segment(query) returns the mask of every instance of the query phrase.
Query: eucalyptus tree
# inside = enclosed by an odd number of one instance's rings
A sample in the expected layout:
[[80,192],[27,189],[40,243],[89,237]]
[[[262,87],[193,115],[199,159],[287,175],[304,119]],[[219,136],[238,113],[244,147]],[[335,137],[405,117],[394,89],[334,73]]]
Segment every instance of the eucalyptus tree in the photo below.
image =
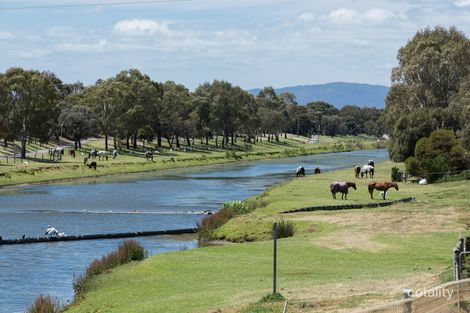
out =
[[21,141],[21,157],[26,158],[26,143],[29,137],[35,137],[39,138],[41,142],[46,142],[49,138],[50,133],[54,123],[51,119],[51,113],[57,106],[59,95],[58,91],[51,78],[47,73],[38,71],[26,70],[19,68],[9,68],[2,77],[2,81],[0,84],[6,88],[6,95],[5,99],[6,109],[10,122],[11,132],[19,137]]
[[162,108],[160,115],[162,116],[163,128],[164,135],[167,139],[170,149],[172,148],[175,141],[178,148],[180,147],[179,136],[184,132],[184,119],[187,108],[190,103],[190,94],[188,89],[184,86],[180,84],[177,84],[171,81],[168,81],[163,84]]
[[81,148],[81,139],[89,137],[96,134],[97,130],[97,122],[95,118],[95,115],[91,108],[87,106],[78,104],[71,102],[65,102],[62,109],[61,113],[58,118],[58,122],[63,126],[64,134],[65,136],[74,140],[74,145],[75,149]]
[[[141,73],[137,69],[124,70],[115,76],[115,81],[126,87],[121,91],[123,104],[121,114],[122,125],[127,133],[131,136],[134,150],[137,146],[137,140],[139,129],[146,129],[147,134],[149,130],[148,126],[153,122],[150,119],[154,104],[159,101],[157,92],[153,83],[149,76]],[[128,147],[129,149],[129,141],[127,140]]]
[[256,97],[256,100],[259,107],[260,121],[261,119],[261,125],[263,132],[268,133],[268,141],[271,141],[271,135],[275,136],[275,137],[278,142],[279,138],[279,134],[282,130],[284,122],[282,119],[282,114],[280,113],[282,104],[277,95],[272,87],[265,87],[260,91]]
[[[391,136],[391,143],[388,149],[393,160],[400,161],[413,154],[413,149],[416,142],[421,137],[428,136],[431,131],[438,128],[454,128],[454,122],[449,104],[458,91],[462,80],[470,74],[470,42],[463,33],[459,32],[455,27],[448,28],[438,27],[433,29],[427,28],[418,32],[407,44],[398,51],[398,66],[392,70],[392,85],[386,100],[386,108],[387,126]],[[427,121],[421,126],[416,124],[415,116]]]
[[97,81],[95,85],[89,87],[84,90],[85,101],[88,106],[92,108],[96,115],[97,122],[100,132],[105,136],[105,150],[108,150],[108,141],[110,134],[115,134],[118,129],[119,124],[119,120],[125,107],[125,99],[127,91],[126,85],[111,78],[110,79]]
[[198,116],[198,121],[197,130],[201,137],[201,144],[203,139],[205,140],[205,144],[208,145],[209,139],[212,135],[211,122],[210,117],[212,97],[211,92],[211,83],[205,82],[197,87],[195,91],[191,95],[191,100],[193,103],[194,109]]

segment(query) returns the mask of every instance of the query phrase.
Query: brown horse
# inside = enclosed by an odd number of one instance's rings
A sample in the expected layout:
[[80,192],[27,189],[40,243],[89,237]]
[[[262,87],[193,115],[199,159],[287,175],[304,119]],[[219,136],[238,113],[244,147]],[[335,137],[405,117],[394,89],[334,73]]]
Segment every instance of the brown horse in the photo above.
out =
[[317,166],[314,170],[315,175],[316,174],[320,174],[321,172],[320,168],[318,167]]
[[353,187],[356,191],[356,184],[353,182],[332,182],[330,185],[330,190],[334,199],[336,199],[336,194],[337,192],[341,192],[342,194],[342,198],[343,200],[343,195],[346,200],[347,200],[348,189],[349,187]]
[[384,193],[383,199],[385,200],[385,197],[388,189],[394,187],[397,191],[399,190],[398,185],[396,182],[370,182],[368,185],[368,189],[371,196],[371,199],[373,199],[373,193],[374,189],[381,191],[385,192]]

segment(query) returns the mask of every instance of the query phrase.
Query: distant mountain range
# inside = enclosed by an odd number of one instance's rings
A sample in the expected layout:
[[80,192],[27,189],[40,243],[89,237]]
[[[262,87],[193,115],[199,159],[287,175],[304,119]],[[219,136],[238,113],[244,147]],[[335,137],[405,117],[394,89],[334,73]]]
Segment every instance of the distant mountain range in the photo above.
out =
[[[384,108],[385,104],[385,98],[389,90],[387,86],[358,83],[334,82],[333,83],[310,85],[276,88],[275,90],[277,94],[284,92],[289,92],[295,94],[298,103],[304,105],[313,101],[324,101],[329,103],[338,108],[341,108],[346,105],[356,105],[362,107],[368,106],[369,107]],[[257,95],[261,89],[257,88],[248,91],[254,95]]]

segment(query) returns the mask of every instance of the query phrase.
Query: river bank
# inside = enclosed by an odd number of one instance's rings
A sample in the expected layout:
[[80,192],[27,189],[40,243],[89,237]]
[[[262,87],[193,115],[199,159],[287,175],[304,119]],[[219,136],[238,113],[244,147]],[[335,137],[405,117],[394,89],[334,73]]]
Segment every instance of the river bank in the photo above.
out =
[[[186,213],[210,209],[215,212],[225,201],[242,200],[263,192],[268,187],[292,178],[294,169],[301,163],[310,174],[314,168],[320,167],[324,173],[341,168],[350,168],[371,158],[377,161],[388,159],[386,149],[325,154],[317,154],[298,157],[242,162],[113,176],[62,183],[5,187],[0,194],[0,227],[2,239],[44,236],[45,228],[50,224],[66,234],[79,236],[88,234],[149,231],[194,227],[202,216]],[[97,240],[86,242],[64,242],[27,245],[20,248],[0,246],[0,280],[4,296],[8,301],[0,301],[0,312],[21,312],[41,293],[57,297],[66,304],[73,296],[72,282],[92,260],[115,249],[120,240]],[[159,237],[147,237],[138,239],[151,256],[157,251],[179,250],[194,247],[194,241],[164,240]],[[53,256],[54,262],[50,262],[45,256]],[[16,275],[11,275],[11,267],[16,269]]]
[[[204,150],[195,148],[190,151],[164,149],[154,157],[153,161],[147,161],[143,155],[145,151],[143,147],[138,152],[132,151],[125,151],[115,159],[110,158],[106,161],[96,160],[98,166],[96,171],[88,168],[83,162],[83,157],[79,154],[74,158],[66,154],[61,161],[51,162],[48,154],[38,155],[23,162],[18,160],[13,164],[11,157],[9,163],[2,159],[0,170],[0,187],[24,184],[36,184],[69,181],[120,174],[133,173],[199,166],[279,158],[331,152],[340,152],[376,148],[378,143],[372,138],[362,137],[337,137],[333,138],[321,136],[317,144],[306,144],[309,138],[289,135],[287,139],[282,138],[280,142],[265,142],[247,146],[240,142],[232,146],[230,150],[223,150],[214,146]],[[85,152],[90,149],[96,149],[100,150],[104,148],[102,140],[88,142],[84,147]]]
[[[400,203],[387,207],[334,211],[319,211],[280,215],[282,211],[312,205],[353,204],[371,202],[366,186],[370,179],[355,179],[351,168],[319,175],[312,175],[277,185],[248,200],[258,205],[254,212],[237,217],[218,229],[219,238],[234,241],[248,237],[250,242],[161,254],[139,263],[130,264],[98,277],[89,285],[82,301],[69,308],[66,312],[79,312],[99,310],[112,312],[278,312],[282,303],[261,303],[257,301],[271,291],[272,252],[271,229],[273,221],[290,220],[295,224],[295,236],[278,240],[278,290],[290,301],[288,312],[345,312],[399,298],[403,288],[426,289],[451,278],[450,253],[456,239],[468,222],[468,208],[470,200],[465,197],[469,182],[453,182],[422,186],[410,183],[400,183],[398,191],[389,191],[389,201],[412,196],[418,201],[411,203]],[[350,190],[347,200],[332,200],[328,186],[332,180],[351,180],[357,182],[358,190]],[[376,180],[390,180],[391,167],[396,166],[403,168],[403,164],[385,162],[377,165]]]

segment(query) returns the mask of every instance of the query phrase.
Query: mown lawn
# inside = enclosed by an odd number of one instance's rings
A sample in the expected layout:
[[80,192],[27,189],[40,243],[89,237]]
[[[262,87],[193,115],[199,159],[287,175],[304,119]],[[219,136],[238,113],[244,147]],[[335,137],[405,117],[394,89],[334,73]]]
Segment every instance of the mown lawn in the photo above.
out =
[[[282,219],[293,220],[297,229],[295,237],[278,240],[278,289],[290,302],[288,312],[348,312],[355,308],[364,307],[400,297],[404,288],[426,289],[451,278],[451,251],[460,233],[464,233],[470,201],[466,196],[470,188],[467,181],[421,186],[410,183],[401,183],[399,192],[392,190],[389,195],[391,200],[412,196],[416,197],[417,202],[400,204],[381,208],[335,211],[321,211],[281,215],[277,213],[287,209],[314,205],[348,203],[366,203],[371,201],[365,186],[370,179],[358,179],[358,190],[350,192],[348,200],[333,200],[328,189],[330,180],[354,180],[353,169],[309,176],[275,186],[263,194],[249,199],[260,207],[250,214],[237,217],[217,231],[222,238],[237,240],[247,239],[256,241],[161,254],[139,263],[128,264],[96,278],[82,298],[66,312],[280,312],[283,303],[256,303],[272,290],[272,241],[270,235],[272,222]],[[391,167],[404,165],[385,162],[377,166],[377,180],[389,179]]]

